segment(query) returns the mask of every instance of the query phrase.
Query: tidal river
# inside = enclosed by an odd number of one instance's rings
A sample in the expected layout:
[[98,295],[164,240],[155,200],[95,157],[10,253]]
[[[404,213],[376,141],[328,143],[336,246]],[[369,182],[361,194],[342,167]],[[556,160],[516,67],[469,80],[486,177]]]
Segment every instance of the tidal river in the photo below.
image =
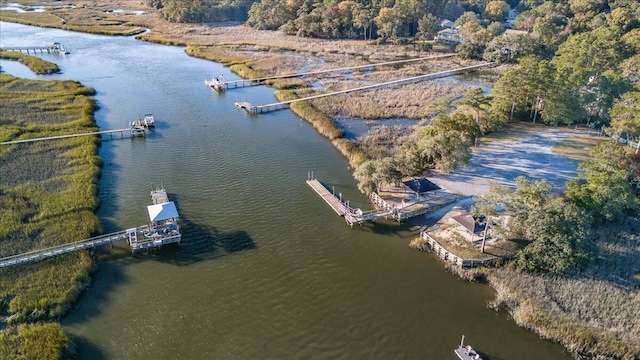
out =
[[158,127],[145,139],[104,141],[99,151],[104,162],[99,187],[100,206],[98,214],[107,232],[145,224],[152,186],[164,186],[178,206],[184,231],[184,243],[132,257],[125,245],[101,251],[93,284],[62,324],[78,344],[80,359],[455,359],[453,350],[462,336],[489,359],[570,359],[560,347],[516,326],[507,316],[486,308],[494,293],[489,286],[466,283],[447,272],[433,255],[408,249],[408,242],[417,234],[395,223],[368,224],[350,229],[305,183],[307,171],[314,170],[317,178],[331,185],[358,206],[367,206],[366,198],[359,193],[344,158],[306,123],[287,110],[251,117],[233,106],[237,100],[260,104],[274,101],[273,88],[261,87],[238,89],[219,95],[204,87],[204,77],[223,74],[226,79],[236,78],[224,66],[186,56],[182,48],[150,44],[130,38],[97,36],[0,22],[0,46],[37,45],[60,42],[72,49],[69,55],[37,54],[60,65],[61,75],[37,76],[18,63],[2,61],[3,70],[16,76],[43,79],[74,79],[97,90],[97,122],[102,130],[122,128],[145,113],[154,113]]

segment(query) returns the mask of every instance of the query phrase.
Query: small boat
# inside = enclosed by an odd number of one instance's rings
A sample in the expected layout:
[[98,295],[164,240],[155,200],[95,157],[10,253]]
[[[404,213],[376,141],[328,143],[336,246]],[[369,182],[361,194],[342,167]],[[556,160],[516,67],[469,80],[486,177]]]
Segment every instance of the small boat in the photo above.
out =
[[464,335],[462,335],[462,337],[460,345],[458,348],[454,349],[454,353],[457,355],[460,360],[482,360],[482,359],[478,353],[469,345],[464,345]]
[[144,126],[149,128],[154,127],[155,127],[155,122],[154,118],[152,114],[145,114],[143,120]]

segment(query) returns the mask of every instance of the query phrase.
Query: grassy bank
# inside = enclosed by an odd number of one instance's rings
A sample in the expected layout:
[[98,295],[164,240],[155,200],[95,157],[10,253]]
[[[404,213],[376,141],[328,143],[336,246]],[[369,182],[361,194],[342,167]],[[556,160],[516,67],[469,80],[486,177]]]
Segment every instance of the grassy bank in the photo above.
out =
[[34,73],[39,74],[47,74],[58,73],[60,70],[58,66],[54,63],[49,62],[41,59],[37,57],[22,53],[13,51],[0,51],[0,59],[12,60],[17,61],[29,67]]
[[[104,35],[130,36],[142,33],[147,29],[122,20],[118,17],[106,13],[97,9],[90,11],[79,12],[72,9],[57,8],[49,10],[45,12],[32,12],[20,13],[13,11],[0,11],[0,21],[13,22],[28,25],[51,28],[57,28],[65,30],[81,32]],[[67,45],[72,47],[72,43]]]
[[2,354],[4,359],[38,359],[45,360],[49,359],[54,360],[72,358],[75,354],[74,346],[59,324],[53,323],[39,323],[41,324],[22,325],[0,333],[0,354]]
[[584,272],[560,276],[522,274],[510,268],[494,269],[486,273],[490,282],[498,293],[492,306],[507,309],[518,324],[534,331],[542,337],[556,341],[564,345],[572,354],[589,358],[628,359],[640,359],[640,328],[637,323],[640,312],[640,247],[640,226],[635,223],[623,226],[614,225],[598,230],[598,242],[601,254],[599,261],[596,265]]
[[[101,162],[97,155],[98,140],[94,137],[75,138],[11,145],[0,146],[0,257],[40,248],[75,241],[95,235],[101,228],[93,212],[99,202],[96,195]],[[0,358],[13,358],[17,352],[28,358],[61,358],[68,350],[71,344],[57,324],[27,325],[34,322],[55,320],[64,314],[90,282],[89,273],[93,265],[86,251],[64,255],[37,263],[0,270],[0,321],[8,326],[0,335]],[[97,131],[93,116],[95,105],[92,97],[94,91],[74,81],[42,81],[21,79],[0,73],[0,141],[12,140],[82,132]]]

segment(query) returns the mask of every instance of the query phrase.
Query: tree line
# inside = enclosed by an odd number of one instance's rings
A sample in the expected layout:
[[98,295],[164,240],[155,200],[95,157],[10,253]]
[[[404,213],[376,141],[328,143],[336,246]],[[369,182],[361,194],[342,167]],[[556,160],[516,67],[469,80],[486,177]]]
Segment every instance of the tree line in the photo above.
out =
[[158,9],[161,17],[171,22],[190,23],[229,21],[246,21],[249,9],[256,0],[147,0],[146,4],[151,7]]

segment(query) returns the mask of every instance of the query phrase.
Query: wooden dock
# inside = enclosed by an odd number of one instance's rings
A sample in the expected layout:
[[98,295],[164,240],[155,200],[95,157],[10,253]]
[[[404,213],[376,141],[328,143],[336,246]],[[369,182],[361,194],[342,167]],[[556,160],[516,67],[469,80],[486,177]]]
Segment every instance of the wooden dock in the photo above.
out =
[[29,54],[31,52],[35,53],[37,52],[44,53],[44,52],[48,53],[69,54],[70,50],[62,44],[57,42],[51,44],[46,46],[35,46],[13,47],[6,47],[0,48],[0,50],[5,51],[10,51],[25,52]]
[[367,211],[363,211],[362,209],[350,207],[348,201],[343,201],[341,194],[338,196],[333,192],[329,192],[328,190],[323,184],[313,177],[313,173],[310,172],[306,181],[309,186],[340,216],[344,217],[346,221],[352,228],[354,224],[361,224],[366,221],[374,220],[383,217],[388,218],[394,214],[395,209],[376,209]]
[[439,72],[422,75],[370,85],[349,89],[328,93],[311,96],[292,100],[261,105],[253,105],[248,102],[236,103],[236,106],[250,113],[262,113],[274,111],[287,108],[293,103],[301,101],[311,100],[324,97],[361,91],[364,91],[391,86],[402,85],[415,82],[430,80],[447,77],[476,70],[487,67],[495,66],[496,65],[492,62],[475,65]]
[[168,244],[181,242],[182,235],[177,220],[178,214],[174,204],[168,198],[166,191],[162,189],[152,190],[151,195],[153,205],[149,206],[149,215],[154,217],[149,224],[82,240],[18,254],[6,257],[0,259],[0,269],[38,261],[67,253],[96,247],[121,241],[127,241],[133,253],[140,250],[146,250]]
[[346,208],[345,204],[334,194],[328,191],[328,189],[317,180],[313,178],[306,181],[309,186],[335,211],[339,216],[344,216]]
[[283,79],[301,77],[338,72],[343,72],[361,69],[365,69],[388,65],[396,65],[405,63],[436,59],[453,57],[458,56],[455,54],[446,54],[442,55],[438,55],[411,59],[398,60],[362,65],[323,70],[281,75],[277,75],[266,77],[247,79],[224,81],[222,76],[204,80],[205,84],[219,92],[221,92],[231,88],[237,88],[263,85],[266,81],[271,80]]
[[128,133],[131,138],[140,136],[144,137],[146,135],[144,127],[141,128],[132,126],[132,127],[120,129],[92,132],[80,133],[47,137],[18,140],[0,142],[0,145],[7,145],[24,143],[40,141],[52,140],[77,137],[83,136],[98,135],[110,135],[113,139],[113,134],[120,133],[122,138],[124,138],[124,134]]
[[343,200],[341,194],[336,196],[335,192],[329,192],[327,188],[320,182],[314,178],[313,173],[309,171],[306,182],[339,216],[343,216],[345,220],[352,228],[354,224],[362,224],[368,221],[374,221],[381,218],[392,219],[398,222],[436,210],[442,207],[459,200],[460,196],[449,193],[438,194],[425,198],[417,198],[410,201],[404,201],[395,205],[388,204],[375,193],[372,194],[371,200],[377,208],[370,210],[364,210],[359,208],[351,207],[348,201]]

